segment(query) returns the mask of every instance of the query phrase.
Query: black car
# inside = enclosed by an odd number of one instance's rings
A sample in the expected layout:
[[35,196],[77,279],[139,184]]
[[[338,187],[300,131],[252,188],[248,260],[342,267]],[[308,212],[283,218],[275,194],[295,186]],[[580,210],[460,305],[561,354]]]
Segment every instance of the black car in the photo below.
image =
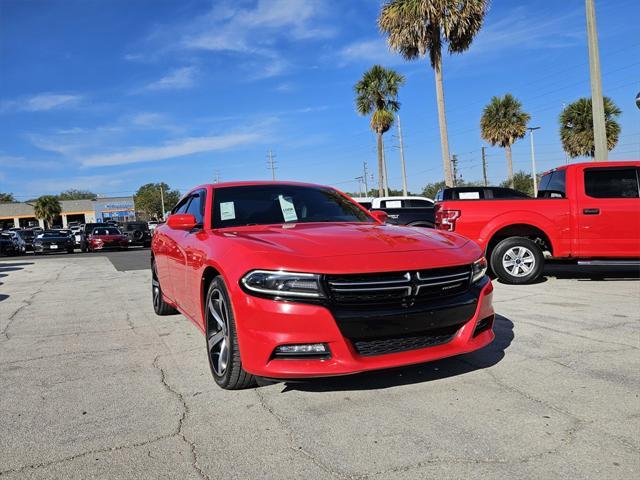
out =
[[107,227],[111,227],[111,225],[106,223],[87,223],[82,226],[82,230],[80,232],[80,237],[78,241],[77,236],[75,242],[80,248],[82,252],[87,252],[89,249],[89,236],[93,233],[94,228]]
[[35,254],[47,253],[65,251],[68,253],[74,253],[74,239],[67,232],[59,230],[46,230],[37,236],[34,241],[34,250]]
[[0,233],[0,255],[7,255],[5,256],[15,255],[19,253],[17,250],[16,245],[12,236],[8,233]]
[[506,199],[530,198],[530,196],[520,191],[509,188],[488,186],[487,187],[479,186],[466,186],[464,187],[448,187],[438,191],[435,197],[435,201],[438,202],[453,200]]
[[146,248],[150,247],[152,236],[147,222],[125,222],[120,229],[128,237],[130,245],[139,245]]
[[26,229],[16,232],[23,240],[25,245],[25,251],[34,251],[34,241],[36,236],[36,232],[31,229]]

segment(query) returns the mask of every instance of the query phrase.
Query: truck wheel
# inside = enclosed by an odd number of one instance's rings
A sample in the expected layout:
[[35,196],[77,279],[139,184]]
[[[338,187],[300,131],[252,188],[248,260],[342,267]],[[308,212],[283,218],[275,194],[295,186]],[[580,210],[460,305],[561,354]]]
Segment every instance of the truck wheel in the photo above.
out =
[[538,245],[533,241],[525,237],[510,237],[499,242],[493,250],[490,257],[491,268],[496,276],[505,283],[512,284],[523,284],[530,283],[536,280],[542,272],[544,265],[544,257],[542,252]]

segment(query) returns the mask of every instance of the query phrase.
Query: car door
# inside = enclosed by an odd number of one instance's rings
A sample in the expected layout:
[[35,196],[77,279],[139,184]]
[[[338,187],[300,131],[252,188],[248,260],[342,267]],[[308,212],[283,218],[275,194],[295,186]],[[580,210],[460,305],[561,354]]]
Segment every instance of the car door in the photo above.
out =
[[194,319],[200,319],[200,299],[201,271],[205,262],[204,242],[206,235],[203,230],[206,201],[206,189],[196,191],[192,194],[192,198],[185,213],[194,215],[198,226],[190,232],[184,232],[187,234],[179,245],[180,251],[183,261],[181,265],[182,271],[182,279],[180,283],[181,291],[181,301],[186,313]]
[[[182,307],[179,296],[180,288],[177,284],[182,278],[182,269],[179,267],[182,262],[182,258],[179,245],[186,233],[182,230],[174,230],[166,226],[158,233],[159,237],[158,242],[160,243],[163,254],[160,259],[159,268],[160,283],[164,294]],[[181,213],[185,213],[191,200],[191,196],[186,196],[180,201],[172,211],[170,215]]]
[[638,179],[638,168],[634,166],[615,166],[613,167],[585,167],[582,171],[578,171],[577,213],[578,217],[577,255],[581,257],[640,257],[640,203]]

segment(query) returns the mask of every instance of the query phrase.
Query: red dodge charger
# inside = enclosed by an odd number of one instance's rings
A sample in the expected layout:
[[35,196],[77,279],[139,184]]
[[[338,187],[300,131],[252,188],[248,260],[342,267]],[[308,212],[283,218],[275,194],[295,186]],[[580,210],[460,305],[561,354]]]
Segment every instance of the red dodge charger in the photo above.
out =
[[217,385],[230,390],[252,386],[257,378],[288,379],[341,375],[425,362],[473,351],[493,341],[492,285],[486,274],[486,262],[478,245],[456,234],[421,228],[384,225],[384,213],[369,212],[333,188],[307,184],[276,182],[239,182],[199,186],[183,197],[173,210],[166,223],[156,229],[152,244],[152,289],[154,310],[159,316],[181,312],[205,333],[209,366]]

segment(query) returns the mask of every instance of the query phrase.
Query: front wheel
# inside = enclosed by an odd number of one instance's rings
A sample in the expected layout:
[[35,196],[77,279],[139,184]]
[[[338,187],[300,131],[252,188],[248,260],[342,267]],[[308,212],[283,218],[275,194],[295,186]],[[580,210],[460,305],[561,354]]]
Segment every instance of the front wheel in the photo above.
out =
[[490,257],[491,268],[496,276],[505,283],[510,284],[524,284],[533,282],[541,275],[544,265],[544,256],[539,246],[533,241],[525,237],[510,237],[499,242],[493,250]]
[[255,377],[243,369],[240,354],[236,331],[236,324],[227,290],[222,278],[218,276],[211,281],[205,300],[206,335],[208,360],[214,380],[220,387],[230,390],[242,389],[255,386],[256,382]]
[[176,314],[179,312],[166,302],[164,300],[158,277],[156,263],[154,259],[152,262],[152,296],[154,312],[158,315],[161,316]]

